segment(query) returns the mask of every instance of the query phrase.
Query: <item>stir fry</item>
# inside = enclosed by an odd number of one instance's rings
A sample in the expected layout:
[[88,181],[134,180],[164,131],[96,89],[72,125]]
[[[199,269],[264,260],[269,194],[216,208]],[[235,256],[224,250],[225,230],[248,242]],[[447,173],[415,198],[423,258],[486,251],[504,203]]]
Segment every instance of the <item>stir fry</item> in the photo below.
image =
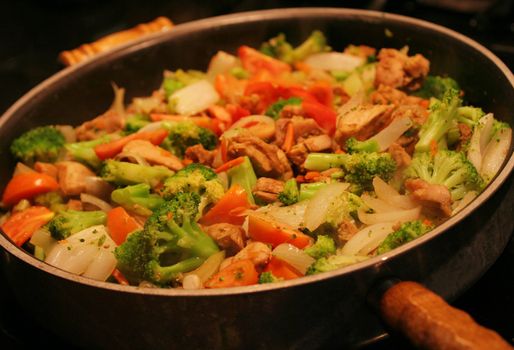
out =
[[335,270],[388,252],[423,235],[465,207],[486,187],[501,167],[510,149],[511,127],[466,101],[466,94],[452,77],[430,75],[430,62],[420,54],[410,54],[408,47],[377,49],[362,45],[348,45],[342,52],[331,49],[321,31],[314,31],[304,42],[295,47],[282,33],[256,48],[241,45],[236,53],[218,52],[212,58],[206,72],[191,70],[164,71],[162,85],[149,96],[133,98],[126,106],[123,89],[114,85],[115,101],[106,112],[78,126],[48,125],[31,129],[14,140],[9,150],[18,161],[13,175],[3,191],[1,229],[16,244],[48,264],[82,276],[115,283],[153,287],[194,289],[231,287],[277,282]]

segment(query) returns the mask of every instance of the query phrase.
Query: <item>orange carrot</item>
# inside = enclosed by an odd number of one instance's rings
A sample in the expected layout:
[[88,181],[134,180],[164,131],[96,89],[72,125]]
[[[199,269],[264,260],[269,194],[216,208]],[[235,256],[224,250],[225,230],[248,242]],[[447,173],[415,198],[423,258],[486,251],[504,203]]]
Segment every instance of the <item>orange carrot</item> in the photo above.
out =
[[18,246],[22,246],[26,241],[30,239],[35,232],[53,218],[54,214],[52,211],[42,206],[32,206],[22,211],[12,214],[1,226],[1,228],[10,239]]
[[59,190],[59,185],[54,178],[46,174],[35,172],[28,172],[26,173],[21,173],[12,177],[8,183],[3,194],[2,201],[5,205],[13,205],[24,199],[30,199],[36,196],[48,192]]
[[155,145],[160,145],[167,136],[169,132],[163,129],[152,131],[145,131],[136,133],[129,135],[117,140],[95,146],[94,150],[97,156],[102,160],[115,157],[118,154],[123,150],[123,147],[131,141],[136,140],[146,140],[150,142]]
[[316,171],[310,171],[305,174],[305,180],[309,181],[311,180],[315,180],[321,176],[320,172]]
[[204,225],[212,225],[218,223],[228,223],[236,225],[240,225],[244,223],[245,217],[241,214],[252,206],[248,199],[247,193],[242,186],[235,184],[224,195],[205,215],[203,215],[199,222]]
[[215,170],[216,173],[219,173],[224,172],[234,167],[243,163],[244,161],[244,157],[240,157],[233,159],[223,164],[217,168]]
[[118,245],[122,244],[126,239],[128,234],[132,232],[141,228],[137,221],[127,213],[123,207],[117,207],[110,210],[107,214],[107,227],[109,231],[110,235],[114,242]]
[[222,288],[251,285],[258,283],[258,274],[252,261],[248,259],[244,259],[242,260],[237,260],[215,274],[208,280],[204,283],[206,288]]
[[438,151],[438,146],[436,140],[431,140],[430,145],[430,153],[433,158],[437,153]]
[[286,280],[297,278],[303,276],[302,274],[289,264],[281,259],[273,256],[263,271],[266,272],[270,272],[276,277],[282,278]]
[[302,249],[311,243],[312,239],[303,233],[285,224],[278,222],[270,216],[259,213],[250,213],[248,216],[248,235],[254,240],[270,244],[275,247],[282,243],[289,243],[301,249]]
[[284,140],[282,147],[282,148],[286,153],[290,151],[294,144],[294,138],[295,140],[294,133],[294,128],[293,123],[288,123]]

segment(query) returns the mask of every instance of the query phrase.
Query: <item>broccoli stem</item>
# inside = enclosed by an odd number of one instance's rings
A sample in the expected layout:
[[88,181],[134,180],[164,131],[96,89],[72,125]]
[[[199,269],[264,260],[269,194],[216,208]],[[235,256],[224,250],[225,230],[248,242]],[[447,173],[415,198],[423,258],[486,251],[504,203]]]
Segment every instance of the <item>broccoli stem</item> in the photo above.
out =
[[304,183],[300,185],[300,190],[299,201],[308,200],[306,199],[311,199],[319,190],[327,185],[327,183],[323,182],[316,182],[312,183]]
[[310,153],[307,158],[305,162],[304,167],[309,170],[322,171],[326,170],[331,168],[340,167],[346,163],[349,156],[345,154],[325,153]]
[[111,194],[112,201],[120,205],[126,209],[142,215],[150,215],[151,211],[163,204],[164,200],[163,198],[156,194],[150,194],[150,186],[147,184],[136,184],[138,185],[129,186],[114,190]]
[[74,143],[66,144],[65,146],[66,150],[70,153],[75,160],[85,163],[98,170],[102,162],[95,153],[94,148],[96,146],[110,141],[110,137],[106,135],[94,140]]

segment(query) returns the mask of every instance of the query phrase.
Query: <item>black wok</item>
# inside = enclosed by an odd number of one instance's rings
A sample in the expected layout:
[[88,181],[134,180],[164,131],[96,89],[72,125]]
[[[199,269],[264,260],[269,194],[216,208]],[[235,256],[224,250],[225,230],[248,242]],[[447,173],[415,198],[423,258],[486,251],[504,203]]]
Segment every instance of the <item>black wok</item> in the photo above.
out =
[[[192,291],[136,288],[98,282],[72,275],[38,261],[9,242],[5,236],[1,236],[3,271],[19,302],[44,325],[76,344],[89,348],[255,348],[272,349],[297,348],[306,349],[323,347],[329,339],[332,345],[355,346],[384,334],[384,326],[366,300],[381,281],[396,278],[421,282],[447,300],[452,300],[475,282],[502,252],[513,230],[512,215],[513,183],[509,175],[514,165],[512,150],[503,169],[479,198],[457,215],[427,235],[394,251],[362,263],[329,273],[276,284],[219,290]],[[218,50],[234,51],[241,43],[255,46],[279,32],[285,32],[291,41],[298,42],[316,28],[324,31],[333,47],[340,49],[350,43],[382,47],[401,47],[408,44],[412,52],[422,53],[431,61],[433,74],[447,74],[455,78],[466,92],[466,99],[513,125],[514,78],[508,69],[491,53],[476,43],[454,32],[422,21],[376,12],[334,9],[292,9],[237,14],[185,24],[168,33],[152,36],[61,72],[36,87],[6,112],[0,121],[0,150],[4,162],[0,174],[0,183],[6,184],[15,162],[8,154],[8,146],[15,136],[34,126],[52,123],[80,123],[102,112],[109,106],[112,96],[111,81],[126,88],[129,98],[148,94],[160,84],[163,69],[191,68],[205,69],[210,57]],[[385,35],[386,29],[394,35]]]

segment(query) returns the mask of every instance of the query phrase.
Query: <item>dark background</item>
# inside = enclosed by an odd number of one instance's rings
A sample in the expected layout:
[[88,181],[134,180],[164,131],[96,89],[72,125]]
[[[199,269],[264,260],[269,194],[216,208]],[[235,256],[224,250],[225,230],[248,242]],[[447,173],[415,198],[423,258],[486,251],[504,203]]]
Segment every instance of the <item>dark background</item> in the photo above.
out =
[[[91,42],[109,33],[132,27],[139,23],[147,22],[161,15],[169,17],[177,24],[206,17],[250,10],[283,7],[325,6],[375,9],[420,18],[449,27],[477,40],[494,52],[513,70],[514,66],[514,0],[478,0],[458,1],[426,0],[412,1],[392,0],[315,1],[241,0],[196,1],[188,0],[147,1],[124,0],[13,0],[0,3],[0,112],[4,111],[32,87],[63,68],[57,61],[58,52],[74,48],[81,44]],[[514,242],[512,238],[509,246],[488,272],[469,290],[452,304],[466,311],[481,324],[497,331],[507,340],[514,344]],[[0,276],[0,349],[19,349],[39,347],[74,348],[57,336],[44,330],[22,312]],[[364,349],[400,349],[409,348],[408,343],[401,337],[394,335]]]

